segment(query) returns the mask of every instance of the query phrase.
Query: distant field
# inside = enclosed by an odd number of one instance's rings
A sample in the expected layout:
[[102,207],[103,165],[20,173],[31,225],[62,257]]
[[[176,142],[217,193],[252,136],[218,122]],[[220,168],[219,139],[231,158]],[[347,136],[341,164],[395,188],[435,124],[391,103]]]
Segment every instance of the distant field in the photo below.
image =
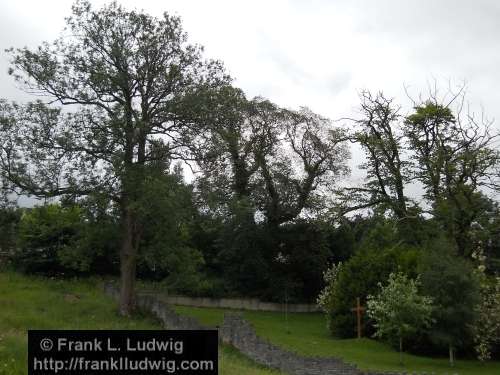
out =
[[[399,354],[387,345],[371,339],[364,338],[360,340],[354,339],[337,340],[328,335],[325,324],[325,320],[323,314],[295,313],[289,314],[288,328],[291,333],[287,333],[284,313],[249,311],[243,312],[244,317],[252,323],[258,335],[277,345],[297,352],[307,356],[332,356],[342,358],[347,362],[356,364],[359,368],[384,371],[414,371],[439,374],[480,375],[500,375],[500,361],[483,364],[478,361],[470,360],[458,360],[455,367],[451,369],[446,358],[438,359],[404,354],[405,367],[398,365],[399,359]],[[175,308],[178,313],[191,316],[200,320],[204,324],[213,326],[222,324],[224,313],[231,310],[177,306]]]
[[[148,316],[137,315],[132,319],[126,319],[118,316],[115,303],[101,292],[97,285],[96,280],[76,281],[62,281],[28,277],[13,273],[0,273],[0,375],[27,375],[27,329],[133,329],[156,330],[162,328],[157,321]],[[279,373],[262,367],[252,362],[235,350],[222,345],[219,349],[220,373],[224,375],[270,375]]]

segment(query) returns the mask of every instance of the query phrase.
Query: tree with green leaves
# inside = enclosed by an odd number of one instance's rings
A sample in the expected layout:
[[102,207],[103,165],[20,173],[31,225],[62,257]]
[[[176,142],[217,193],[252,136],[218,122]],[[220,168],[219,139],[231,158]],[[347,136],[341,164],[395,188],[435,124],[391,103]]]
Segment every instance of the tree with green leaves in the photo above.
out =
[[[484,191],[499,189],[498,170],[500,155],[495,146],[499,134],[492,129],[492,123],[483,117],[481,122],[477,121],[473,114],[462,114],[464,92],[460,91],[447,103],[439,101],[436,94],[430,93],[428,101],[414,102],[414,112],[406,116],[400,115],[400,107],[381,93],[375,95],[364,90],[361,94],[360,118],[354,119],[357,129],[351,136],[351,140],[361,146],[366,155],[366,162],[360,166],[368,172],[365,184],[346,188],[341,196],[340,214],[371,207],[382,213],[388,212],[396,218],[398,228],[406,240],[414,236],[414,228],[421,223],[420,219],[423,213],[431,214],[450,238],[454,240],[459,253],[464,256],[470,256],[473,245],[471,234],[473,224],[482,218],[488,205]],[[418,204],[410,200],[406,192],[410,183],[420,183],[424,191],[425,204]],[[454,111],[453,104],[458,104],[458,108]],[[421,241],[416,237],[414,242]]]
[[432,298],[420,295],[418,289],[420,284],[419,280],[412,280],[399,271],[398,273],[391,273],[386,286],[378,283],[380,291],[376,296],[370,295],[367,301],[367,312],[370,317],[375,320],[375,325],[376,331],[375,336],[393,339],[397,338],[399,342],[400,363],[403,364],[402,356],[403,346],[403,340],[410,337],[423,328],[427,328],[433,323],[431,315],[434,308]]
[[22,215],[18,227],[17,245],[12,257],[14,266],[23,271],[29,273],[52,274],[83,269],[91,262],[92,257],[82,253],[75,257],[75,246],[82,236],[84,225],[82,211],[78,206],[64,207],[58,204],[48,204],[27,210]]
[[198,111],[193,115],[202,117],[203,128],[194,136],[194,146],[199,152],[199,165],[202,173],[196,184],[201,209],[224,221],[224,228],[219,234],[218,244],[220,263],[233,270],[238,279],[244,278],[246,282],[232,285],[246,285],[247,274],[260,275],[271,265],[280,248],[289,242],[283,238],[291,233],[290,228],[286,229],[287,234],[281,238],[280,233],[286,223],[291,225],[305,213],[316,213],[324,208],[328,190],[343,176],[349,172],[345,162],[349,155],[343,131],[334,127],[331,121],[305,108],[296,111],[282,108],[271,102],[259,97],[248,100],[239,89],[229,86],[213,89],[204,89],[192,93],[191,103],[212,101],[218,110],[214,112]]
[[67,195],[82,196],[93,194],[106,195],[118,207],[122,228],[120,256],[121,279],[120,312],[126,316],[134,308],[134,289],[137,259],[145,223],[140,220],[138,206],[142,189],[147,182],[148,165],[186,156],[183,152],[186,142],[185,129],[192,124],[190,113],[184,116],[179,105],[185,95],[199,85],[218,85],[229,80],[223,71],[219,62],[203,60],[201,47],[188,43],[179,18],[166,13],[159,19],[142,12],[126,10],[115,2],[95,11],[87,0],[77,0],[72,8],[72,15],[67,20],[67,28],[61,37],[52,43],[44,43],[34,51],[27,48],[12,50],[12,74],[29,92],[49,98],[49,103],[39,101],[23,105],[10,105],[2,109],[0,117],[12,119],[2,137],[1,163],[6,177],[15,184],[20,192],[42,197]]
[[479,302],[479,280],[475,275],[472,266],[469,261],[457,256],[451,251],[444,249],[437,249],[423,255],[420,267],[420,275],[422,283],[422,292],[433,299],[435,308],[432,315],[435,322],[432,329],[428,334],[432,343],[438,346],[448,346],[450,365],[454,366],[455,351],[471,342],[472,333],[470,328],[476,320],[476,309]]
[[[253,221],[255,206],[252,202],[252,192],[255,187],[255,176],[259,167],[256,157],[256,153],[268,153],[272,146],[272,139],[267,135],[274,129],[270,119],[258,114],[264,112],[272,114],[269,108],[275,110],[276,106],[268,101],[261,98],[247,99],[241,90],[230,85],[226,85],[214,88],[208,87],[201,88],[192,93],[184,103],[187,111],[193,112],[192,116],[200,126],[192,129],[191,146],[197,156],[196,160],[202,174],[196,181],[196,189],[208,210],[219,216],[227,217],[232,215],[234,210],[241,211],[246,210],[249,221]],[[196,111],[197,103],[205,103],[204,109]]]
[[[198,208],[212,224],[220,222],[211,229],[216,229],[212,253],[207,256],[209,266],[219,278],[222,270],[228,289],[234,292],[256,294],[267,288],[269,277],[269,262],[264,259],[270,247],[268,246],[269,232],[255,220],[257,209],[256,198],[259,164],[255,154],[268,154],[273,147],[271,134],[275,132],[275,122],[271,119],[279,114],[277,106],[262,98],[247,99],[240,89],[227,85],[214,88],[204,87],[192,92],[184,103],[201,127],[192,130],[191,147],[197,157],[197,165],[201,172],[194,184]],[[209,103],[202,110],[192,111],[196,107],[196,103]],[[213,112],[210,107],[218,109]]]
[[199,111],[193,115],[199,117],[205,128],[193,138],[200,153],[199,160],[203,175],[198,184],[200,193],[216,198],[214,206],[218,208],[237,204],[239,209],[246,206],[251,218],[257,210],[266,217],[267,224],[275,228],[281,224],[295,219],[306,209],[317,209],[321,200],[316,193],[347,173],[348,169],[345,162],[349,155],[345,142],[346,138],[343,131],[333,126],[331,121],[305,108],[295,111],[282,108],[271,102],[259,97],[248,100],[240,90],[230,86],[199,90],[192,95],[190,107],[197,102],[213,102],[213,108],[217,108],[217,112]]
[[199,250],[193,246],[192,235],[193,222],[196,215],[196,209],[193,203],[192,187],[184,183],[182,172],[182,168],[178,163],[174,168],[174,173],[167,173],[161,168],[150,168],[147,178],[148,182],[144,187],[137,205],[141,221],[147,223],[141,241],[141,249],[139,267],[144,274],[159,280],[163,280],[164,289],[170,292],[185,293],[202,293],[206,289],[207,281],[203,279],[201,269],[204,264],[203,256]]
[[274,132],[268,132],[269,139],[268,144],[273,146],[267,153],[257,150],[256,156],[259,167],[259,181],[256,196],[258,207],[265,215],[267,224],[273,229],[284,223],[292,221],[305,211],[312,213],[318,213],[324,206],[326,192],[332,192],[340,180],[350,172],[346,162],[350,156],[346,143],[347,139],[344,130],[334,126],[330,120],[304,107],[296,111],[281,109],[278,116],[272,116],[271,126],[275,128]]
[[435,97],[429,100],[415,105],[415,112],[407,117],[404,124],[404,133],[415,161],[413,167],[415,179],[421,182],[425,190],[425,197],[432,206],[432,213],[448,234],[455,242],[460,255],[470,256],[473,245],[471,238],[471,226],[485,212],[486,198],[481,190],[498,188],[497,170],[500,160],[500,154],[494,145],[499,135],[493,131],[491,122],[477,123],[474,117],[469,114],[463,119],[459,110],[454,115],[450,104],[440,104]]

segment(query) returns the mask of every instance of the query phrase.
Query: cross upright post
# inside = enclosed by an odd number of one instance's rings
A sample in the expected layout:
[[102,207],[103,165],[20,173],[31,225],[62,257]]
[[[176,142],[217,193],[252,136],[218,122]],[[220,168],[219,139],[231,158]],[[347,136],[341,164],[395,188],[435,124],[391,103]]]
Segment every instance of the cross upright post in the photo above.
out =
[[360,303],[360,299],[358,296],[356,299],[356,307],[351,309],[351,311],[356,312],[357,318],[357,334],[358,338],[361,338],[362,334],[362,328],[361,323],[362,313],[366,310],[364,306],[363,308]]

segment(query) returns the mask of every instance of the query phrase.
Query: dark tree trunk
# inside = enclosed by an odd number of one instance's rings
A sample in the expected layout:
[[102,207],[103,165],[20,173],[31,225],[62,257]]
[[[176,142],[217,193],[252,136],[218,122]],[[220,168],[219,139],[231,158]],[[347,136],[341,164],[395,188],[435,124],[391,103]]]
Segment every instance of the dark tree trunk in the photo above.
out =
[[120,253],[120,291],[119,310],[121,315],[125,316],[129,316],[135,307],[135,284],[136,274],[137,252],[137,248],[135,243],[134,234],[135,229],[134,218],[129,208],[124,210],[122,233],[122,243]]

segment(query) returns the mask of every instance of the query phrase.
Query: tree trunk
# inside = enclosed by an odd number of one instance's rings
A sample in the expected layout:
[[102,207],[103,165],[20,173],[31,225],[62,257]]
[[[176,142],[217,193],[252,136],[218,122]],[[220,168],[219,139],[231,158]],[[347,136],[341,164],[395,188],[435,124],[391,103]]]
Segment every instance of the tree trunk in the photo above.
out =
[[129,101],[127,115],[128,130],[127,135],[127,143],[125,149],[125,172],[122,181],[121,213],[122,217],[122,245],[120,253],[120,275],[121,279],[119,308],[121,316],[129,316],[135,307],[135,289],[137,258],[140,236],[139,223],[137,215],[131,208],[131,203],[137,199],[138,188],[140,188],[144,178],[144,172],[143,168],[145,161],[146,139],[143,133],[138,134],[139,140],[137,144],[138,149],[137,154],[137,162],[133,164],[133,129],[131,115],[131,101]]
[[402,358],[403,352],[403,341],[402,337],[400,337],[399,342],[399,359],[400,365],[403,365],[403,356]]
[[453,367],[454,365],[454,351],[452,346],[450,344],[449,346],[449,356],[450,366]]
[[134,241],[134,219],[130,209],[125,209],[123,218],[122,239],[122,245],[120,253],[120,290],[119,311],[122,316],[129,316],[134,308],[135,306],[135,283],[136,273],[137,251]]

